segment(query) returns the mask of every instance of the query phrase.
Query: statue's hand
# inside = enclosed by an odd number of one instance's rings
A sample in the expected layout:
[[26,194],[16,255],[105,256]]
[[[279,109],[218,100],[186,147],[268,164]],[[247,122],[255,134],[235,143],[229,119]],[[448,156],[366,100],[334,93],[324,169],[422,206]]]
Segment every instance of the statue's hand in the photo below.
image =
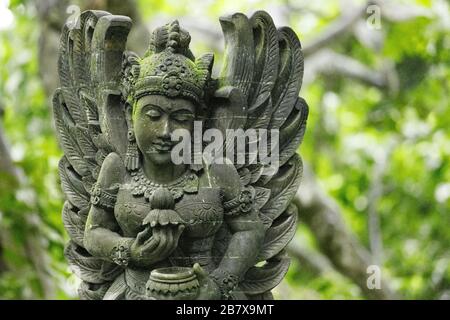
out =
[[221,294],[220,290],[218,286],[209,276],[198,263],[194,263],[193,270],[196,275],[200,285],[199,293],[195,300],[217,300],[221,299]]
[[177,247],[179,238],[184,229],[184,225],[169,225],[167,226],[158,226],[154,228],[147,226],[144,231],[140,232],[131,246],[131,259],[136,265],[147,266],[167,258]]

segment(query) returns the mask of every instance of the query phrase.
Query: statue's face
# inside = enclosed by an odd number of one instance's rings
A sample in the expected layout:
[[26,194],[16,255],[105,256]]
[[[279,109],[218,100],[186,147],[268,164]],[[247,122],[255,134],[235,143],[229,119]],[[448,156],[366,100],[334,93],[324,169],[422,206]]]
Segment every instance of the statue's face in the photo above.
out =
[[195,106],[191,101],[179,98],[174,99],[159,95],[149,95],[140,98],[137,102],[133,116],[134,127],[137,145],[145,158],[157,164],[163,164],[171,162],[171,151],[176,142],[171,141],[171,136],[175,129],[185,129],[192,133],[195,117]]

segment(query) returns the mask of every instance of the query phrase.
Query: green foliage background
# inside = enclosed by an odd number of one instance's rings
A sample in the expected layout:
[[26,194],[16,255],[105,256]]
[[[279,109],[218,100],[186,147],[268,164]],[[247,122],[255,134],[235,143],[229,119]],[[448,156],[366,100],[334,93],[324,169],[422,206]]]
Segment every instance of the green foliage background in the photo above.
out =
[[[303,157],[312,167],[324,189],[338,203],[347,224],[363,244],[369,248],[368,210],[376,210],[379,216],[383,246],[382,271],[394,289],[404,298],[427,299],[448,298],[450,294],[450,217],[450,93],[450,47],[449,4],[444,1],[419,0],[402,3],[419,5],[432,11],[435,16],[415,18],[393,23],[382,19],[381,29],[386,38],[381,50],[375,51],[364,46],[352,33],[330,45],[333,50],[356,59],[374,69],[382,69],[389,60],[398,72],[399,88],[396,92],[369,86],[341,75],[318,76],[300,92],[310,105],[308,129],[301,151]],[[0,228],[4,259],[9,267],[7,271],[0,273],[0,299],[25,298],[50,298],[63,299],[76,297],[76,280],[68,269],[62,253],[67,237],[62,227],[61,212],[63,197],[59,187],[57,165],[61,152],[54,136],[50,100],[44,91],[40,77],[37,55],[40,27],[31,1],[10,1],[9,7],[15,17],[12,29],[0,30],[0,102],[5,108],[3,124],[14,162],[23,172],[26,179],[19,189],[2,185],[0,192]],[[317,276],[294,260],[285,282],[276,291],[276,297],[294,299],[319,299],[364,298],[357,286],[334,270]],[[204,2],[139,0],[140,12],[146,21],[193,15],[219,25],[216,17],[234,11],[251,12],[257,7],[271,11],[270,7],[286,5],[284,1],[208,1]],[[299,11],[290,14],[285,24],[291,24],[304,44],[313,39],[340,14],[339,1],[321,1],[311,6],[321,14]],[[306,226],[300,224],[296,240],[317,251],[314,236]],[[201,39],[193,38],[193,48],[196,53],[208,50],[208,44]],[[382,193],[376,200],[370,195],[375,180],[382,185]],[[37,245],[43,249],[43,260],[32,259]],[[54,290],[46,289],[45,281],[51,281]],[[438,8],[448,9],[437,17]]]

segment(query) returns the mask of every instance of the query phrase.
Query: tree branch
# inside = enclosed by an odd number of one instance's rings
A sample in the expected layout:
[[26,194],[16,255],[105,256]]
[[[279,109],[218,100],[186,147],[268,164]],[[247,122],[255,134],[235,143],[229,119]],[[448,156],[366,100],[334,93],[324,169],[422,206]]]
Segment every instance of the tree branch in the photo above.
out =
[[375,1],[371,0],[364,5],[354,10],[349,10],[343,13],[339,19],[337,19],[328,25],[324,31],[314,38],[314,40],[309,43],[306,43],[303,48],[303,53],[305,57],[307,57],[315,53],[339,39],[350,31],[359,19],[366,14],[367,7],[375,3]]
[[322,191],[309,167],[305,165],[303,182],[293,203],[298,207],[300,219],[309,226],[316,238],[318,245],[330,260],[336,269],[359,286],[362,291],[368,298],[375,299],[392,299],[397,297],[384,278],[381,282],[381,289],[376,289],[370,290],[367,285],[367,267],[372,264],[370,254],[356,239],[349,231],[346,227],[341,217],[341,213],[337,204]]
[[302,267],[307,269],[317,276],[319,276],[334,270],[330,262],[325,256],[318,252],[315,252],[306,248],[298,243],[297,241],[293,240],[288,244],[287,251],[290,256],[298,261]]
[[324,49],[307,59],[308,68],[305,72],[304,84],[309,84],[316,78],[317,74],[329,75],[339,75],[362,82],[362,83],[382,89],[386,88],[389,84],[387,77],[383,72],[377,71],[369,68],[363,64],[356,60],[335,52],[328,49]]

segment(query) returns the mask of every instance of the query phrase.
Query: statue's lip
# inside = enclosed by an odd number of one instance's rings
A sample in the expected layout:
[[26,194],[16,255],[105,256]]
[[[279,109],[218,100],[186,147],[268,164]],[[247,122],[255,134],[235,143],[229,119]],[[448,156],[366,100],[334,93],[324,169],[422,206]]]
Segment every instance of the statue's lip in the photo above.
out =
[[166,143],[153,143],[153,145],[157,151],[170,151],[172,149],[173,145],[174,144]]

